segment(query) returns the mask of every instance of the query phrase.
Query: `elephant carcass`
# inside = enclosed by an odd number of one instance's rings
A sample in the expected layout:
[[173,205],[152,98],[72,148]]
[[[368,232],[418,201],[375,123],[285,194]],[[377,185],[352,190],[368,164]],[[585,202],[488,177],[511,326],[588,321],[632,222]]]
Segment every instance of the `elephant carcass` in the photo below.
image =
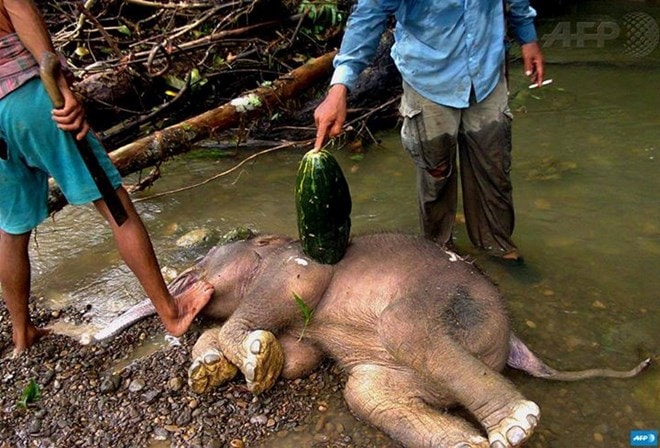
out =
[[[202,313],[222,323],[203,332],[193,348],[193,361],[189,371],[189,382],[194,391],[203,392],[229,381],[240,369],[252,393],[259,394],[271,387],[278,377],[295,378],[311,372],[325,356],[329,356],[343,367],[348,377],[343,395],[355,416],[373,425],[408,447],[482,447],[503,448],[519,446],[530,437],[541,416],[536,404],[526,399],[499,373],[507,364],[536,376],[566,381],[596,376],[631,377],[648,365],[648,359],[627,372],[599,369],[576,372],[559,372],[543,363],[511,332],[503,298],[497,288],[473,265],[423,238],[391,233],[354,237],[343,259],[335,265],[319,264],[303,254],[300,243],[284,236],[262,236],[215,247],[197,264],[179,276],[171,285],[172,293],[179,293],[201,278],[215,286],[214,297]],[[153,310],[148,300],[128,312],[95,338],[107,337]],[[460,417],[442,410],[453,405],[462,405],[481,425],[477,428]]]

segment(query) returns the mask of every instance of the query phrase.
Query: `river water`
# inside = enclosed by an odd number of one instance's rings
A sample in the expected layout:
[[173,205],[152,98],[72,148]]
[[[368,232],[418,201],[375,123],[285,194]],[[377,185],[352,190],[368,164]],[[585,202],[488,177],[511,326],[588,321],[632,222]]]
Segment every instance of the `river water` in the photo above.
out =
[[[513,175],[517,222],[514,238],[526,258],[525,266],[504,267],[473,250],[460,223],[456,235],[458,250],[470,254],[500,287],[507,298],[514,329],[534,351],[556,368],[573,369],[602,366],[628,369],[644,358],[660,352],[659,335],[660,186],[660,125],[657,58],[633,63],[611,56],[605,64],[576,54],[554,41],[545,50],[549,62],[546,76],[554,82],[543,89],[529,90],[518,65],[513,64],[510,87],[515,118]],[[242,225],[264,232],[296,234],[293,182],[302,150],[284,150],[261,156],[228,175],[191,190],[151,199],[152,195],[198,182],[233,167],[246,153],[233,157],[217,157],[217,153],[201,150],[163,165],[163,177],[149,192],[136,194],[136,205],[150,231],[162,265],[180,270],[193,263],[220,234]],[[89,305],[93,326],[99,326],[142,298],[140,287],[117,255],[109,231],[91,207],[68,207],[38,228],[35,244],[31,245],[35,294],[41,307],[60,308],[73,303]],[[550,383],[510,371],[505,372],[526,396],[540,404],[543,418],[530,447],[628,447],[630,430],[660,428],[660,375],[656,366],[636,378],[627,380],[596,379],[573,383]],[[353,202],[353,233],[379,230],[418,231],[413,166],[401,148],[396,130],[379,134],[380,145],[370,145],[362,156],[335,151],[350,185]],[[337,395],[324,414],[325,421],[358,431],[377,446],[393,446],[387,439],[352,418]],[[275,437],[266,446],[307,446],[314,439],[314,428],[299,433]],[[187,248],[177,243],[181,237],[198,228],[210,231],[209,242]],[[62,323],[60,329],[72,334],[87,330]],[[583,54],[593,56],[597,49],[614,56],[616,49],[599,48]],[[555,29],[557,21],[546,25],[548,33]]]

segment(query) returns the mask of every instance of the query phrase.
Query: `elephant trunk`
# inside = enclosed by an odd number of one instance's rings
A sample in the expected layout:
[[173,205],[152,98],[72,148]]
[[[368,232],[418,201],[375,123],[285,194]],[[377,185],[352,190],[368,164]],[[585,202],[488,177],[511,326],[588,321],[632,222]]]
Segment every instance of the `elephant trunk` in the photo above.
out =
[[114,336],[126,328],[147,317],[156,313],[154,306],[150,300],[146,300],[137,304],[130,308],[99,331],[93,335],[87,333],[81,336],[80,340],[81,344],[86,345],[104,340]]

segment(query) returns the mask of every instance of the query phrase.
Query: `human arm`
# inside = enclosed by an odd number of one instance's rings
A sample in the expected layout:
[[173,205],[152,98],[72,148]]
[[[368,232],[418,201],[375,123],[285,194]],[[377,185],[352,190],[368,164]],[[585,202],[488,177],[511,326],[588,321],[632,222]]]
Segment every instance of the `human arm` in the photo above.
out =
[[538,41],[534,23],[536,12],[530,5],[528,0],[508,0],[508,22],[513,32],[514,36],[521,46],[522,57],[525,75],[530,77],[532,83],[540,87],[543,81],[544,67],[544,58]]
[[347,102],[348,88],[342,84],[333,84],[330,88],[324,100],[316,109],[314,113],[314,117],[317,130],[314,150],[320,150],[327,135],[334,136],[339,134],[345,121],[347,113]]
[[320,150],[326,137],[339,135],[346,118],[348,92],[353,88],[361,72],[366,68],[373,58],[376,52],[380,38],[386,28],[388,19],[396,10],[399,5],[400,1],[384,0],[358,1],[348,20],[340,50],[334,61],[335,70],[330,82],[331,86],[324,100],[315,110],[314,117],[317,130],[314,150]]
[[[50,35],[44,20],[39,10],[32,0],[4,0],[3,3],[16,33],[25,47],[33,56],[38,63],[45,52],[55,52]],[[53,109],[52,118],[60,129],[67,131],[77,131],[76,137],[79,141],[84,137],[89,129],[89,126],[85,120],[84,109],[72,91],[62,71],[58,71],[56,82],[64,99],[64,106],[60,109]]]

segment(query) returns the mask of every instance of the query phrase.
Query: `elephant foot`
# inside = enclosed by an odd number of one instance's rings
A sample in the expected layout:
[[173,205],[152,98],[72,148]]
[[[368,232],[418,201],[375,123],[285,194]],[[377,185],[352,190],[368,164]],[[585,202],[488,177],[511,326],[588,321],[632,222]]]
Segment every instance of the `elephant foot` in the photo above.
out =
[[188,371],[188,384],[195,393],[204,393],[225,383],[235,377],[238,371],[237,367],[231,364],[217,349],[211,348],[204,353],[195,358]]
[[532,434],[540,419],[540,409],[534,402],[527,400],[517,400],[512,406],[509,416],[503,419],[487,432],[490,444],[490,448],[508,448],[521,446]]
[[241,369],[245,377],[248,389],[254,394],[257,395],[271,388],[281,373],[284,363],[284,352],[278,340],[271,332],[260,330],[256,330],[247,335],[243,343],[243,348],[245,356]]

